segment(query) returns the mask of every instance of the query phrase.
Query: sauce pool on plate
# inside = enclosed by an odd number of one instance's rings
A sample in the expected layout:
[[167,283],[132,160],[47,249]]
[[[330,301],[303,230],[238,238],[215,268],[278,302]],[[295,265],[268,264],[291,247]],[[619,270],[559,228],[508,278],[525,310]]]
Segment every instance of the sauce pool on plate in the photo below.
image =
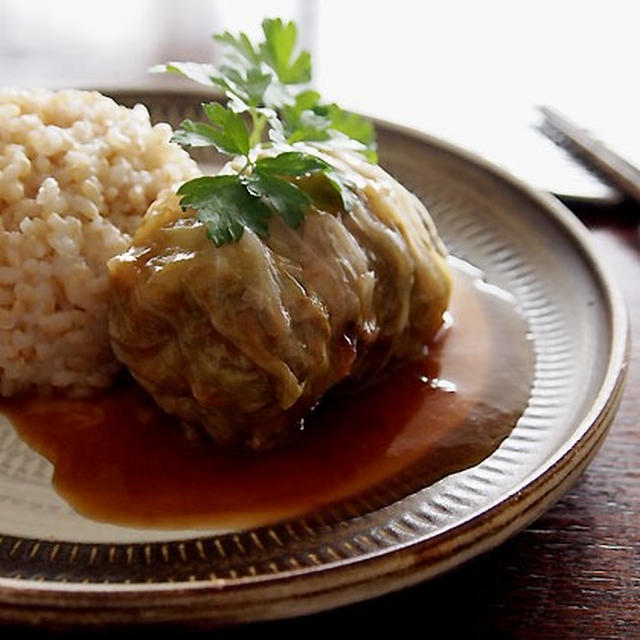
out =
[[304,433],[283,449],[268,453],[218,451],[209,443],[190,436],[172,418],[162,413],[142,390],[131,382],[86,399],[26,396],[3,400],[0,407],[26,442],[54,464],[53,486],[78,512],[92,519],[126,526],[156,528],[246,528],[296,516],[370,492],[402,476],[404,488],[417,489],[458,470],[473,466],[491,454],[511,431],[528,402],[533,366],[526,324],[507,294],[483,282],[477,271],[459,261],[452,261],[454,280],[449,322],[423,359],[392,372],[378,382],[354,394],[327,396],[307,419]]

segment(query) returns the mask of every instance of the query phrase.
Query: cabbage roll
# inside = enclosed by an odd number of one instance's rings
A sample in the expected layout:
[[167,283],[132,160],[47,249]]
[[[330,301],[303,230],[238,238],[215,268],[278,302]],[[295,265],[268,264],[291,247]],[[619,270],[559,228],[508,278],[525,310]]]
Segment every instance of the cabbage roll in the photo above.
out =
[[305,417],[330,388],[360,385],[396,363],[422,356],[442,324],[451,291],[445,251],[424,204],[377,165],[370,164],[352,150],[317,151],[353,186],[355,201],[347,212],[323,175],[302,177],[298,183],[314,200],[299,228],[288,227],[279,216],[271,218],[266,239],[246,228],[239,241],[216,247],[191,209],[183,211],[176,193],[165,192],[151,205],[128,250],[109,260],[111,295],[109,330],[113,351],[162,409],[189,425],[199,425],[219,446],[266,450],[282,444],[303,428]]

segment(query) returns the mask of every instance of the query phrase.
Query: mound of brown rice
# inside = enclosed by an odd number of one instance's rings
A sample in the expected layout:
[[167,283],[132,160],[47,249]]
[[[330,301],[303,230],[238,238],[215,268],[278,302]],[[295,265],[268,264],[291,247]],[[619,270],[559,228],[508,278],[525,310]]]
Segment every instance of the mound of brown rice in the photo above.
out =
[[196,165],[180,147],[170,142],[171,128],[164,123],[151,126],[146,108],[140,105],[130,110],[95,92],[0,89],[0,395],[7,396],[26,388],[64,388],[75,393],[109,385],[119,368],[108,344],[106,325],[108,286],[105,261],[126,247],[145,210],[164,188],[173,188],[198,172]]

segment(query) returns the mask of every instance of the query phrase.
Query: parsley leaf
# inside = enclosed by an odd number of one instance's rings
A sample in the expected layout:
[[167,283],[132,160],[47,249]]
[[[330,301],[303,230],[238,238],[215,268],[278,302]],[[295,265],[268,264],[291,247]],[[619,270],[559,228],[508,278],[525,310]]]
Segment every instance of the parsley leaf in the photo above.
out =
[[243,178],[244,183],[251,194],[265,199],[269,206],[284,219],[287,224],[293,228],[297,228],[302,222],[304,218],[304,211],[312,202],[311,198],[302,190],[295,185],[272,175],[261,171],[256,167],[250,175]]
[[376,142],[375,129],[370,121],[357,114],[342,109],[335,103],[325,105],[320,103],[320,94],[312,90],[307,90],[296,95],[294,103],[284,105],[281,110],[284,123],[284,129],[287,141],[292,144],[299,141],[320,141],[329,140],[332,136],[332,132],[339,132],[362,144],[364,148],[363,153],[370,162],[377,162]]
[[270,206],[293,228],[297,228],[304,218],[304,208],[312,204],[312,198],[302,189],[285,178],[297,177],[319,173],[324,174],[330,185],[342,199],[342,189],[347,186],[334,178],[332,167],[319,157],[299,152],[285,152],[273,157],[265,157],[258,160],[255,164],[253,172],[247,180],[248,187],[251,192],[266,198]]
[[297,95],[293,104],[286,104],[282,106],[281,111],[284,124],[284,129],[287,141],[292,144],[299,141],[318,141],[327,140],[330,136],[328,130],[329,120],[316,114],[313,110],[318,104],[320,99],[320,94],[313,90],[306,90]]
[[340,132],[364,145],[367,150],[365,153],[372,162],[377,162],[376,144],[375,140],[376,138],[374,126],[370,121],[357,114],[341,109],[337,104],[333,103],[328,105],[316,106],[312,109],[317,115],[327,117],[330,123],[330,128]]
[[180,204],[184,211],[191,208],[196,210],[198,220],[206,226],[208,236],[218,247],[230,242],[239,241],[245,228],[249,228],[261,237],[268,237],[268,221],[271,215],[269,208],[257,197],[248,192],[238,175],[221,175],[216,177],[205,176],[193,179],[182,185],[176,193],[181,197]]
[[258,160],[255,165],[256,169],[263,173],[278,175],[286,175],[297,176],[316,171],[327,171],[331,170],[330,165],[319,157],[299,152],[285,152],[273,157],[265,157]]
[[216,79],[220,77],[220,73],[214,65],[191,62],[170,62],[172,63],[156,65],[150,68],[150,72],[155,73],[159,73],[163,72],[182,75],[189,79],[205,86],[212,87],[216,85]]
[[202,105],[204,111],[211,123],[195,123],[190,120],[185,120],[171,139],[181,144],[195,147],[212,146],[224,153],[246,155],[250,149],[248,129],[241,115],[215,102],[211,102]]
[[240,33],[237,37],[227,31],[221,34],[214,34],[213,39],[227,45],[235,54],[232,59],[238,62],[242,65],[246,65],[250,67],[259,67],[260,63],[260,58],[249,39],[245,33]]
[[352,210],[358,200],[355,194],[355,185],[350,183],[338,173],[332,170],[325,172],[325,176],[333,188],[341,198],[342,204],[346,211]]
[[249,132],[246,124],[242,116],[230,109],[223,107],[220,103],[214,102],[202,104],[203,110],[208,118],[219,133],[219,150],[243,155],[247,155],[250,147],[249,140]]
[[237,96],[243,100],[249,106],[256,107],[263,103],[265,93],[271,82],[272,78],[271,74],[265,74],[256,68],[252,68],[245,71],[239,71],[232,67],[220,67],[225,77],[217,78],[213,81],[229,94]]
[[265,19],[262,24],[265,40],[259,47],[264,60],[276,73],[279,80],[284,84],[299,84],[309,82],[311,78],[311,60],[309,52],[303,50],[293,61],[292,58],[297,38],[297,28],[294,22],[283,23],[279,17],[275,19]]
[[[319,203],[334,191],[340,197],[329,210],[350,210],[356,202],[355,186],[329,163],[315,154],[296,150],[296,142],[321,142],[328,144],[345,137],[357,142],[359,149],[372,163],[377,160],[374,128],[370,122],[331,103],[324,103],[319,93],[308,87],[311,76],[311,58],[307,51],[296,51],[297,29],[295,23],[275,18],[262,21],[263,41],[254,45],[244,32],[237,35],[226,32],[213,36],[223,47],[221,65],[174,62],[156,66],[151,70],[180,74],[203,85],[222,89],[227,99],[226,106],[216,102],[203,103],[206,122],[184,121],[172,138],[181,145],[196,147],[212,146],[224,154],[245,158],[236,174],[197,178],[182,185],[177,192],[183,209],[194,208],[197,219],[206,225],[208,237],[218,246],[238,240],[246,227],[266,238],[271,215],[279,215],[290,227],[297,228],[316,199]],[[292,150],[273,155],[262,155],[254,150],[274,145],[288,145]],[[326,181],[320,190],[306,178],[321,174]]]

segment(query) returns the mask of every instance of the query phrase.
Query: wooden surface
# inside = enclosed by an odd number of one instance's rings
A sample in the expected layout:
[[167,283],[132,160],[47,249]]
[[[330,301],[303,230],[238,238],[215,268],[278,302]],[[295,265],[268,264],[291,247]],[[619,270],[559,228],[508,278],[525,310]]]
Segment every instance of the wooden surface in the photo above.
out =
[[[608,437],[582,478],[555,506],[524,531],[491,552],[436,580],[375,600],[308,617],[213,632],[200,630],[151,629],[141,632],[129,629],[94,631],[92,637],[149,638],[259,637],[266,633],[284,637],[300,637],[316,631],[328,637],[353,629],[359,637],[382,630],[422,634],[426,637],[505,638],[640,638],[640,355],[633,348],[625,393]],[[634,221],[640,218],[640,208],[628,204],[608,209],[599,207],[574,209],[592,230],[593,239],[604,260],[611,265],[621,285],[629,306],[633,342],[640,342],[640,233]],[[2,638],[48,637],[52,635],[18,628],[0,629]],[[57,637],[85,637],[85,633],[67,631]]]

